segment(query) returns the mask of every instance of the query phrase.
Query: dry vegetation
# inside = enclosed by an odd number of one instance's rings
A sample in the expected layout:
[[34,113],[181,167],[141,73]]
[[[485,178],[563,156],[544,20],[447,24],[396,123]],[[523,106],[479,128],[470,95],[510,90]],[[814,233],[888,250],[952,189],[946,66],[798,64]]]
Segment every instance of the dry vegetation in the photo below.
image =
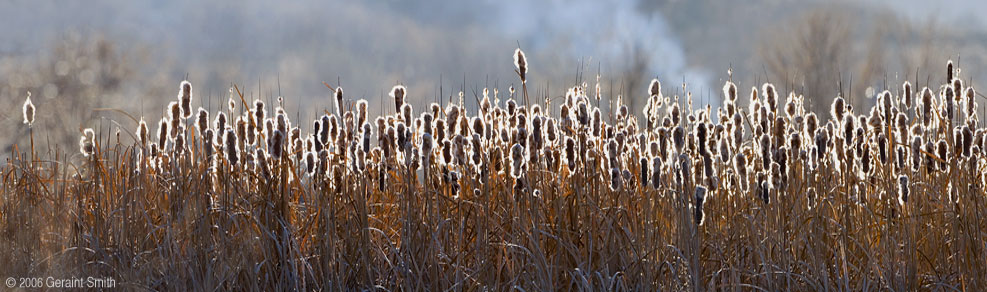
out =
[[[854,109],[841,96],[833,99],[830,113],[818,116],[805,110],[803,96],[781,93],[770,84],[751,87],[747,109],[736,106],[742,89],[731,82],[723,85],[724,107],[693,106],[691,96],[665,96],[657,79],[640,93],[648,95],[642,121],[618,100],[585,85],[568,89],[562,101],[539,100],[526,94],[527,62],[518,50],[514,58],[522,86],[503,98],[496,88],[477,97],[478,108],[468,110],[463,100],[416,110],[407,101],[415,92],[398,85],[391,90],[395,108],[387,116],[368,117],[368,102],[348,100],[340,87],[332,87],[334,109],[314,121],[311,133],[302,132],[278,104],[245,100],[236,87],[222,111],[193,110],[193,85],[182,81],[177,99],[159,119],[141,116],[138,129],[82,131],[77,152],[14,148],[0,175],[0,275],[35,276],[61,275],[112,276],[127,290],[509,290],[516,287],[528,291],[561,290],[981,290],[987,286],[984,199],[985,138],[978,121],[975,90],[956,76],[950,62],[945,84],[922,87],[907,82],[878,94],[874,108]],[[614,113],[601,112],[600,103],[613,104]]]

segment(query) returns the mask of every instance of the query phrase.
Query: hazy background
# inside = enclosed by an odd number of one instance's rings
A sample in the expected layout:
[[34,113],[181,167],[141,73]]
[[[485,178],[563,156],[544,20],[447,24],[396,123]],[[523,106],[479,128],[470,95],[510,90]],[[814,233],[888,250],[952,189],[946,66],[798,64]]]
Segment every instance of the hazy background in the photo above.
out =
[[[666,95],[681,94],[684,80],[698,103],[718,104],[730,67],[745,96],[749,88],[770,80],[785,92],[795,90],[813,100],[809,106],[821,112],[839,92],[839,82],[855,104],[867,104],[866,87],[898,89],[905,78],[921,85],[943,82],[946,59],[958,61],[963,79],[982,85],[987,61],[987,24],[972,13],[987,10],[987,3],[976,1],[937,2],[916,0],[816,1],[758,0],[720,1],[651,1],[645,0],[583,1],[408,1],[386,0],[354,1],[63,1],[7,0],[0,5],[0,104],[9,110],[0,111],[0,141],[6,156],[12,143],[26,148],[27,127],[21,124],[20,106],[29,90],[39,113],[34,132],[38,144],[74,151],[81,128],[100,127],[107,134],[119,124],[131,132],[134,123],[128,116],[104,109],[119,109],[152,122],[160,118],[164,105],[176,98],[179,82],[187,77],[194,84],[194,104],[214,110],[225,104],[231,84],[237,84],[249,100],[286,97],[286,110],[306,120],[332,105],[323,82],[344,87],[348,99],[368,98],[374,112],[394,110],[390,102],[378,102],[395,83],[408,85],[410,101],[417,107],[465,92],[468,107],[484,87],[498,88],[504,100],[510,85],[519,85],[510,56],[518,45],[527,52],[530,64],[529,93],[538,99],[560,97],[566,88],[586,81],[592,87],[599,71],[605,99],[619,95],[639,113],[649,79],[659,77]],[[307,131],[311,123],[295,121]]]

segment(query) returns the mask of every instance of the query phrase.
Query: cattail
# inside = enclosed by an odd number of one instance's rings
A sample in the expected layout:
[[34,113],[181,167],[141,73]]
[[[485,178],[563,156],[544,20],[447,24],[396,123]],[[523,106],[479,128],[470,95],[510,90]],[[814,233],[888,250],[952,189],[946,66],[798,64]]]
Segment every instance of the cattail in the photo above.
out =
[[199,133],[203,133],[208,127],[209,121],[209,115],[208,111],[201,107],[198,108],[198,113],[196,127],[197,125],[197,130]]
[[844,119],[844,115],[846,110],[845,102],[842,96],[837,96],[834,100],[831,106],[831,114],[835,120],[840,121]]
[[140,122],[139,120],[138,129],[136,135],[141,146],[143,146],[147,145],[148,139],[148,135],[149,133],[147,125],[143,117],[142,116]]
[[768,106],[768,110],[773,113],[777,113],[778,105],[778,94],[776,93],[774,85],[770,83],[765,83],[762,87],[763,92],[766,102]]
[[80,151],[84,157],[88,157],[94,154],[95,150],[94,142],[95,140],[95,136],[94,132],[92,128],[86,128],[84,131],[79,143],[80,147]]
[[522,84],[526,83],[526,75],[528,67],[527,62],[525,56],[523,52],[520,48],[516,48],[514,55],[514,64],[520,77]]
[[269,149],[270,155],[276,159],[281,159],[284,148],[284,132],[279,131],[275,130],[270,138]]
[[954,119],[955,113],[955,103],[954,98],[956,93],[954,91],[952,87],[945,87],[943,91],[943,105],[945,113],[945,118],[950,121]]
[[746,158],[743,153],[738,151],[738,153],[734,157],[734,169],[738,176],[740,180],[740,184],[742,189],[746,192],[748,189],[747,176],[747,163]]
[[191,106],[192,92],[192,87],[189,81],[185,80],[180,83],[180,87],[179,98],[181,102],[182,117],[187,119],[192,115]]
[[907,202],[910,191],[909,182],[909,178],[905,175],[900,175],[898,179],[899,184],[898,185],[898,200],[899,204],[903,206]]
[[315,153],[310,151],[305,153],[305,159],[306,173],[309,175],[313,175],[315,172],[316,160]]
[[177,134],[176,132],[178,127],[181,123],[181,114],[182,116],[181,109],[179,103],[173,101],[173,102],[169,103],[170,114],[169,118],[171,123],[170,127],[171,131],[171,136],[172,140]]
[[683,127],[681,126],[676,126],[674,129],[672,134],[673,138],[673,143],[675,148],[677,152],[681,153],[683,150],[685,143],[685,131]]
[[922,97],[920,107],[921,107],[920,114],[923,120],[923,124],[926,128],[931,127],[932,111],[933,93],[928,87],[924,87],[922,91]]
[[706,195],[707,190],[705,186],[696,186],[695,194],[694,217],[695,224],[698,226],[702,226],[704,221],[704,214],[703,207]]
[[413,115],[413,106],[410,104],[406,103],[400,108],[403,119],[406,123],[411,123]]
[[734,82],[728,81],[724,84],[723,91],[724,96],[728,102],[735,103],[738,97],[736,84],[732,83]]
[[619,168],[611,168],[609,172],[610,176],[610,190],[613,191],[619,190],[622,186],[622,174]]
[[218,113],[214,122],[214,128],[215,130],[221,132],[219,133],[224,133],[226,129],[227,119],[226,114],[221,111]]
[[361,144],[363,152],[368,153],[371,151],[371,127],[369,123],[364,123],[363,126],[362,144]]
[[367,112],[368,104],[366,100],[365,99],[361,99],[357,101],[357,117],[356,121],[358,125],[361,125],[365,123],[367,119]]
[[923,154],[920,150],[923,144],[923,140],[921,136],[917,135],[918,136],[913,136],[910,144],[911,152],[911,168],[913,172],[917,172],[921,164]]
[[213,139],[214,133],[213,129],[211,129],[207,128],[203,133],[203,147],[205,151],[205,157],[209,157],[212,156],[213,150]]
[[256,125],[261,123],[266,119],[265,104],[263,101],[258,99],[259,100],[255,100],[254,104],[254,108],[253,115],[254,113],[253,121]]
[[236,143],[237,139],[235,131],[232,129],[228,129],[224,139],[226,143],[225,145],[226,155],[227,160],[229,161],[231,165],[237,165],[239,158],[238,160],[239,151]]
[[678,158],[679,162],[679,172],[677,173],[678,183],[683,186],[693,181],[692,178],[692,161],[689,155],[685,154],[681,154]]
[[964,98],[966,115],[970,120],[977,120],[973,118],[976,114],[977,104],[975,99],[976,93],[973,87],[966,87],[964,94],[963,93]]
[[947,82],[951,82],[954,78],[954,67],[953,62],[952,60],[948,60],[947,65],[947,69],[946,67],[947,72],[947,76],[946,80]]
[[161,144],[162,148],[163,148],[166,142],[167,140],[168,142],[169,124],[167,118],[162,118],[159,125],[159,130],[158,134],[159,138],[158,143]]
[[[511,147],[510,164],[511,162],[511,172],[510,174],[513,178],[518,179],[521,177],[523,164],[524,154],[523,156],[524,148],[520,144],[516,143]],[[448,143],[448,141],[445,142]]]
[[[180,134],[176,136],[174,150],[178,153],[184,153],[186,146],[185,139],[183,134]],[[184,130],[180,130],[181,133]]]
[[28,92],[27,97],[23,106],[23,115],[24,119],[23,123],[28,125],[30,127],[32,126],[35,119],[35,107],[32,102],[30,97],[32,93]]
[[965,158],[970,158],[971,156],[972,146],[974,141],[973,132],[968,126],[964,125],[960,131],[960,135],[962,138],[962,156]]
[[937,155],[940,160],[938,166],[939,164],[939,170],[943,171],[946,170],[947,165],[947,161],[949,161],[948,152],[948,144],[945,140],[941,139],[936,143],[935,151]]
[[657,190],[660,186],[661,180],[661,174],[663,162],[661,156],[656,156],[652,158],[651,177],[651,181],[653,188]]

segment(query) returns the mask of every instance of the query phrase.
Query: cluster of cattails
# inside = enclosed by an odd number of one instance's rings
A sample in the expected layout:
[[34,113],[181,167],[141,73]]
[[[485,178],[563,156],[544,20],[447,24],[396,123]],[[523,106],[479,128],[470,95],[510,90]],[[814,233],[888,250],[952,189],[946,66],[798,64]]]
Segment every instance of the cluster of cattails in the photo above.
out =
[[[606,109],[598,106],[601,93],[585,84],[567,89],[560,105],[518,103],[512,86],[508,100],[501,101],[497,89],[485,89],[474,110],[461,100],[445,105],[432,103],[417,113],[411,103],[408,88],[399,84],[390,90],[394,109],[371,118],[367,100],[346,101],[341,87],[331,88],[337,111],[321,114],[310,123],[293,123],[283,108],[282,98],[271,106],[260,100],[238,107],[232,93],[228,108],[212,113],[201,107],[192,112],[192,84],[182,81],[177,101],[168,105],[155,137],[142,117],[135,135],[142,156],[153,170],[168,171],[167,159],[187,157],[209,163],[211,172],[253,172],[268,179],[283,162],[295,168],[290,179],[325,179],[334,186],[347,175],[365,178],[382,191],[393,172],[434,176],[433,183],[448,184],[457,195],[464,179],[486,184],[492,178],[510,179],[517,188],[558,180],[595,182],[614,192],[692,194],[696,225],[704,224],[703,204],[716,192],[747,196],[766,204],[794,192],[804,181],[830,175],[864,193],[871,180],[885,178],[898,185],[898,202],[908,203],[910,179],[945,174],[953,164],[963,169],[979,169],[984,166],[985,132],[979,123],[975,90],[951,73],[948,81],[937,89],[926,87],[917,90],[910,81],[878,93],[874,106],[858,112],[842,95],[833,98],[828,115],[812,113],[805,106],[805,97],[794,93],[785,94],[769,83],[751,87],[746,107],[741,106],[739,86],[730,80],[723,85],[723,108],[693,107],[690,95],[683,104],[679,96],[664,94],[657,78],[647,85],[642,125],[632,110],[619,101]],[[94,154],[94,134],[88,129],[79,142],[82,154]],[[522,82],[526,81],[528,64],[522,51],[516,50],[514,60]],[[29,99],[25,104],[25,123],[33,119],[33,109]],[[303,132],[299,125],[312,125],[311,131]]]

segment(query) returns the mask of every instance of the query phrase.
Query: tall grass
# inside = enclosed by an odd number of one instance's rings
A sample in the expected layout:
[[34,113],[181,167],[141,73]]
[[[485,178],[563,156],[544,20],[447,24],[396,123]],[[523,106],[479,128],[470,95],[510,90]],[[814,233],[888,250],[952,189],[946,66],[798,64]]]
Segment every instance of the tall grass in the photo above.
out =
[[[178,98],[163,115],[156,138],[142,118],[131,145],[120,141],[120,133],[87,130],[81,134],[79,151],[37,153],[15,148],[0,173],[0,276],[108,276],[132,290],[513,290],[865,290],[980,290],[986,287],[985,141],[972,88],[950,79],[942,87],[923,88],[913,108],[911,82],[901,90],[883,92],[872,109],[853,109],[837,96],[829,116],[807,112],[802,95],[781,93],[771,84],[754,85],[747,110],[739,106],[737,84],[724,85],[724,108],[682,106],[678,96],[665,96],[657,79],[640,93],[648,99],[643,123],[618,101],[612,114],[590,101],[587,85],[569,88],[560,106],[534,100],[515,101],[514,87],[505,103],[485,90],[476,110],[459,103],[434,104],[417,114],[407,101],[414,91],[396,85],[390,94],[396,107],[381,117],[368,117],[366,101],[348,101],[340,88],[330,86],[337,111],[320,113],[308,134],[278,104],[250,103],[236,89],[227,109],[212,113],[201,108],[192,118],[192,85],[182,81]],[[521,84],[526,85],[528,61],[519,49],[514,56]]]

